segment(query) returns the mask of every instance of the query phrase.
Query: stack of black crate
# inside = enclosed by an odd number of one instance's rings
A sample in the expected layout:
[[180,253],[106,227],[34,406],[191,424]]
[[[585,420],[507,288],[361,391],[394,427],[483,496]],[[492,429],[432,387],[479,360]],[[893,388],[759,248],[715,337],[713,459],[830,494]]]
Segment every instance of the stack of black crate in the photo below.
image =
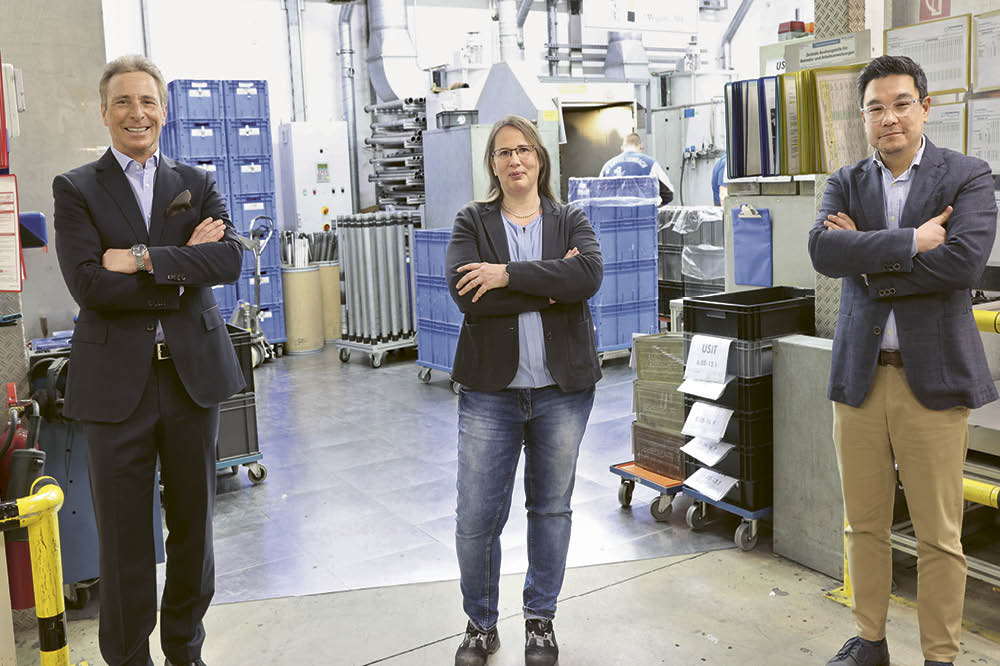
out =
[[[688,299],[684,300],[685,354],[687,359],[694,334],[731,339],[727,373],[735,376],[718,399],[713,401],[691,395],[685,395],[685,414],[689,413],[695,402],[699,401],[734,410],[722,441],[734,445],[726,456],[709,469],[738,480],[722,502],[753,512],[771,507],[773,491],[772,353],[774,338],[799,333],[812,335],[814,331],[814,291],[790,287],[770,287]],[[688,477],[706,464],[685,453],[685,472]]]

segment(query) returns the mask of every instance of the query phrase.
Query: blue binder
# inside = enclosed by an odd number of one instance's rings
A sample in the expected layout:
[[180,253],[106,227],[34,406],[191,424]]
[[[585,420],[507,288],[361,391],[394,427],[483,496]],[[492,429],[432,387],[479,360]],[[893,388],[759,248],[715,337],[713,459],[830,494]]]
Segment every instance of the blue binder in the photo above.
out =
[[741,207],[732,209],[734,265],[734,281],[736,285],[749,285],[765,287],[771,287],[773,278],[772,247],[772,227],[769,209],[756,209],[752,206],[744,203]]

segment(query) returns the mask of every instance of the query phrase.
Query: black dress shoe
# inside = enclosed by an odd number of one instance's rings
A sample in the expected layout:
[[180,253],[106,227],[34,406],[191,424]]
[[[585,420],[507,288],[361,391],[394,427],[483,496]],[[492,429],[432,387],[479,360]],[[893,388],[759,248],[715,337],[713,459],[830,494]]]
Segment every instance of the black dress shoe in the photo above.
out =
[[167,658],[165,662],[165,666],[208,666],[200,658],[193,661],[182,664],[176,664]]
[[827,662],[827,666],[890,666],[890,659],[886,639],[876,642],[869,641],[856,636],[848,640],[837,654]]

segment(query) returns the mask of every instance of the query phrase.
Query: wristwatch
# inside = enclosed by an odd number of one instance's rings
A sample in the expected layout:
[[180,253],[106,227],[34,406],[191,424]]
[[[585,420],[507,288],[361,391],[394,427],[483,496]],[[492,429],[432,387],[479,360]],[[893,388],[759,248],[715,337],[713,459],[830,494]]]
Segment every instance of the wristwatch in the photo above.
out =
[[137,271],[145,271],[145,262],[144,258],[147,252],[147,247],[143,244],[136,244],[131,247],[131,254],[135,257],[136,263]]

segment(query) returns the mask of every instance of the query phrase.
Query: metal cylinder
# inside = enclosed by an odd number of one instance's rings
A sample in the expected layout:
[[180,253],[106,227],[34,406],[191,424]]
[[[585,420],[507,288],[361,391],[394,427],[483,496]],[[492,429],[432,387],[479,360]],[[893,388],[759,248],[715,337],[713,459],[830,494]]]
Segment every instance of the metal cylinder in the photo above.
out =
[[396,259],[398,252],[398,215],[394,215],[386,229],[387,239],[387,251],[384,261],[391,273],[388,292],[389,297],[390,329],[391,335],[397,339],[401,333],[402,323],[399,305],[398,276],[398,267]]
[[341,78],[344,118],[347,122],[349,166],[352,203],[352,212],[358,212],[360,205],[359,172],[357,161],[358,152],[357,145],[356,104],[355,97],[355,72],[353,64],[354,53],[351,26],[351,20],[354,4],[350,3],[342,6],[339,20],[340,48],[338,54],[341,60]]
[[355,340],[360,340],[365,337],[364,333],[367,320],[363,295],[364,277],[364,267],[362,263],[360,216],[354,216],[350,224],[351,228],[351,258],[352,274],[349,282],[351,286],[353,311],[349,313],[354,323],[353,328]]
[[378,329],[376,301],[377,295],[374,273],[372,269],[375,253],[373,238],[374,216],[368,213],[362,227],[362,259],[364,267],[365,283],[365,291],[364,296],[366,300],[367,325],[366,338],[376,338]]
[[398,251],[397,260],[399,268],[399,281],[401,296],[401,311],[403,318],[403,331],[408,334],[416,329],[412,306],[415,278],[409,270],[407,260],[407,246],[412,247],[412,235],[413,225],[408,218],[400,227],[401,237]]
[[374,304],[377,315],[377,337],[381,340],[386,334],[387,321],[389,317],[387,309],[388,298],[386,292],[388,281],[387,265],[381,260],[385,254],[386,239],[384,234],[386,226],[386,213],[376,213],[376,219],[372,225],[373,249],[373,260],[370,268],[374,278],[376,299]]
[[324,344],[323,306],[319,267],[314,265],[301,268],[287,267],[282,269],[282,283],[284,299],[286,335],[285,354],[302,354],[322,351]]

